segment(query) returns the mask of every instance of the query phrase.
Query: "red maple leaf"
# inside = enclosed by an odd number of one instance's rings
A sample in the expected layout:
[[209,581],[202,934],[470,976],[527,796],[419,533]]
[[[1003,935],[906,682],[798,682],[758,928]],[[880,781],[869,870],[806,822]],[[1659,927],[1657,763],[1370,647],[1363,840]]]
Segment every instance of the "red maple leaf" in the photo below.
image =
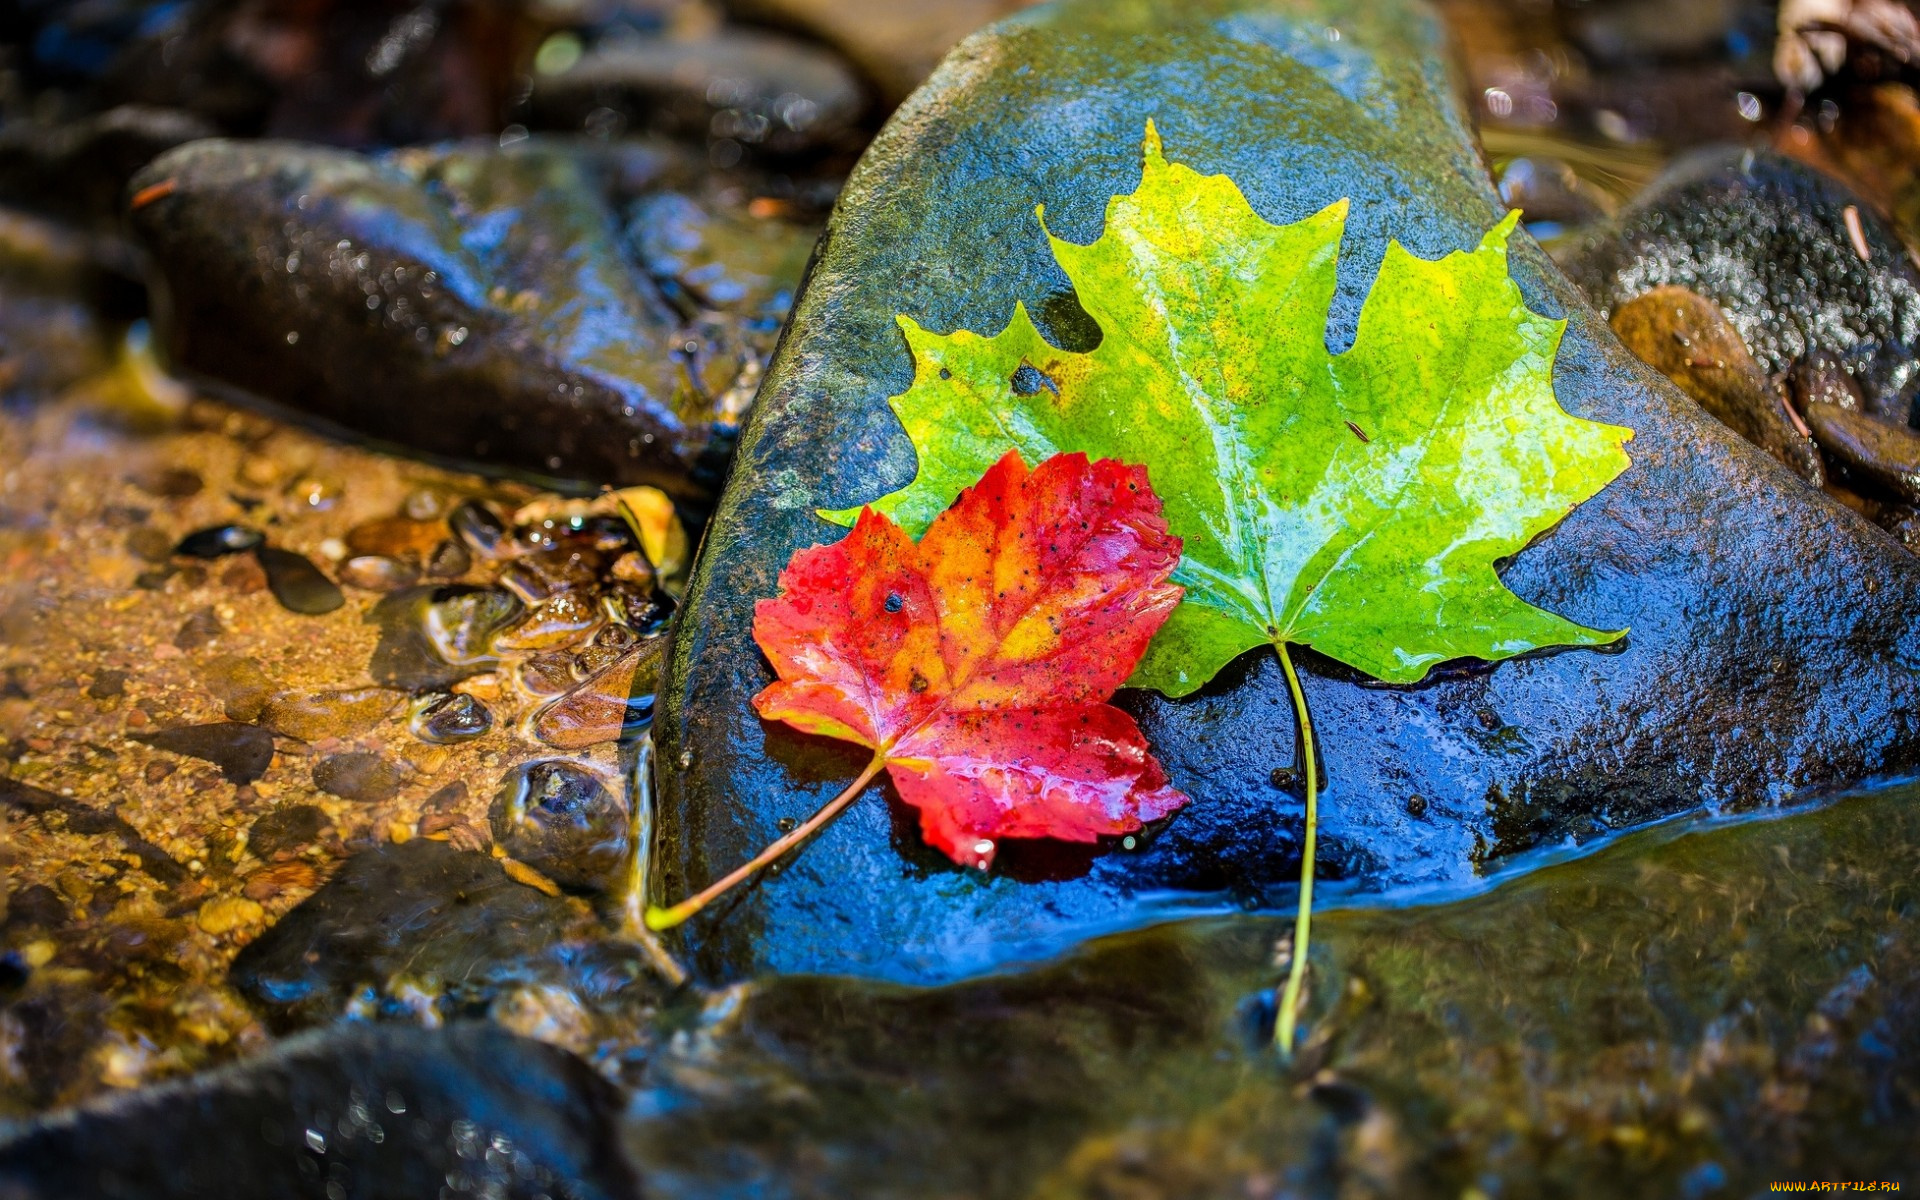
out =
[[780,577],[780,596],[756,604],[754,636],[780,678],[753,699],[762,718],[873,748],[870,766],[837,797],[744,865],[672,908],[648,907],[644,922],[656,931],[675,926],[818,830],[885,768],[903,799],[920,810],[923,837],[961,864],[988,867],[1001,839],[1047,837],[1084,842],[1132,831],[1183,806],[1131,717],[1105,702],[1132,672],[1149,641],[1180,601],[1184,589],[1167,582],[1181,555],[1181,540],[1169,533],[1143,467],[1057,454],[1032,471],[1011,451],[934,521],[918,545],[886,516],[865,509],[844,541],[798,551]]
[[959,863],[987,867],[1001,838],[1049,837],[1086,842],[1135,830],[1183,805],[1132,719],[1104,701],[1125,681],[1183,592],[1167,580],[1180,558],[1181,540],[1169,534],[1143,468],[1074,454],[1056,455],[1032,471],[1011,451],[937,518],[917,545],[887,517],[866,509],[843,542],[797,552],[780,578],[781,595],[756,605],[754,637],[781,677],[753,700],[762,718],[871,747],[903,799],[920,810],[922,836]]

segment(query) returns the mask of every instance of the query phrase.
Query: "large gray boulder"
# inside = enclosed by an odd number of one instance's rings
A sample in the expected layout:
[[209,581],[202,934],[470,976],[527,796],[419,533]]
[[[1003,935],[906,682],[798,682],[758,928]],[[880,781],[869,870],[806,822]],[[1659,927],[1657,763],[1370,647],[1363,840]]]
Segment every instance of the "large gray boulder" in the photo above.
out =
[[[912,379],[896,312],[936,329],[998,330],[1022,299],[1055,343],[1084,346],[1092,333],[1032,214],[1044,202],[1051,230],[1076,243],[1098,236],[1107,199],[1136,186],[1142,127],[1153,118],[1173,160],[1232,176],[1268,220],[1296,221],[1345,196],[1352,202],[1328,342],[1344,347],[1390,237],[1426,258],[1473,246],[1502,213],[1446,67],[1438,23],[1413,3],[1217,0],[1157,5],[1071,0],[1013,18],[963,42],[875,141],[844,193],[744,437],[683,613],[658,730],[663,768],[656,899],[677,899],[737,865],[852,779],[865,754],[762,724],[748,702],[772,675],[751,639],[751,612],[794,549],[841,536],[813,512],[877,498],[912,477],[916,457],[886,402]],[[1535,244],[1516,235],[1511,268],[1534,310],[1570,320],[1555,372],[1558,397],[1573,414],[1633,427],[1632,468],[1507,568],[1506,582],[1525,598],[1588,625],[1633,631],[1616,652],[1554,652],[1496,666],[1449,666],[1418,687],[1381,688],[1308,654],[1305,685],[1329,775],[1320,859],[1329,897],[1467,884],[1492,860],[1536,845],[1579,841],[1693,808],[1754,809],[1920,761],[1920,563],[1867,523],[1806,488],[1635,360]],[[693,921],[684,936],[701,974],[723,978],[770,970],[844,972],[915,982],[953,978],[1051,954],[1097,931],[1226,901],[1290,904],[1302,824],[1289,705],[1274,656],[1250,653],[1189,700],[1122,694],[1190,804],[1133,848],[1006,845],[990,874],[961,870],[922,846],[898,802],[876,786],[777,873]]]

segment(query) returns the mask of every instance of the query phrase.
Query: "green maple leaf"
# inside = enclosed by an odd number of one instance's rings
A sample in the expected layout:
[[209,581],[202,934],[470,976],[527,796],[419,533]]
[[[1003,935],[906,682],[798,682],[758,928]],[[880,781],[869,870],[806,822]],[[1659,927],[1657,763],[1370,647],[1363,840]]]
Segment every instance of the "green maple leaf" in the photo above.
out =
[[[1304,644],[1386,682],[1414,683],[1440,661],[1468,657],[1496,661],[1542,647],[1604,645],[1624,633],[1593,630],[1527,603],[1505,587],[1494,568],[1623,471],[1630,430],[1569,416],[1556,402],[1550,375],[1565,322],[1531,313],[1507,269],[1507,242],[1518,216],[1512,213],[1473,250],[1428,262],[1392,243],[1362,310],[1354,346],[1335,356],[1325,346],[1347,203],[1280,227],[1258,216],[1232,181],[1168,162],[1149,123],[1139,189],[1110,201],[1101,238],[1085,246],[1050,238],[1054,254],[1104,337],[1090,354],[1050,346],[1020,305],[999,335],[937,334],[899,317],[916,364],[913,386],[890,401],[920,455],[916,479],[872,505],[916,533],[1010,448],[1037,462],[1065,450],[1144,464],[1185,552],[1174,579],[1188,590],[1130,682],[1176,696],[1192,692],[1248,648]],[[858,510],[822,514],[847,524]]]

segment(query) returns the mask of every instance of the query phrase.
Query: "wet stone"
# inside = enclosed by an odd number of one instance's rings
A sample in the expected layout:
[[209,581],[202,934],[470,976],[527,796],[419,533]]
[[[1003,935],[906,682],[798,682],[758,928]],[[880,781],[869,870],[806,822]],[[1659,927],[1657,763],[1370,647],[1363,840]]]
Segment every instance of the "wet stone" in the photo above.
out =
[[1817,448],[1796,423],[1779,386],[1756,364],[1738,335],[1716,304],[1681,287],[1663,286],[1648,291],[1616,309],[1609,324],[1624,344],[1644,361],[1670,379],[1712,415],[1817,488],[1825,482],[1825,475]]
[[930,74],[943,55],[966,36],[1027,5],[1034,0],[945,0],[941,3],[903,2],[899,0],[729,0],[728,10],[748,19],[803,31],[844,53],[879,90],[889,108],[899,103]]
[[449,693],[428,696],[415,707],[409,726],[415,737],[433,744],[453,744],[476,739],[488,733],[493,725],[493,715],[483,702],[470,695]]
[[1920,503],[1920,433],[1860,411],[1853,411],[1832,405],[1816,404],[1807,406],[1805,418],[1823,452],[1834,465],[1837,477],[1844,484],[1909,505]]
[[429,519],[421,520],[405,517],[388,517],[361,523],[348,531],[344,541],[353,555],[381,556],[412,561],[416,565],[424,563],[448,532],[445,522]]
[[97,672],[87,687],[86,692],[89,697],[96,700],[111,700],[120,698],[125,695],[129,671],[109,669]]
[[1920,377],[1920,276],[1899,239],[1874,210],[1835,179],[1777,153],[1713,147],[1678,160],[1619,216],[1555,247],[1555,257],[1594,303],[1611,312],[1654,287],[1677,284],[1720,306],[1765,374],[1782,375],[1801,357],[1820,350],[1835,356],[1862,387],[1868,410],[1902,425],[1911,422]]
[[716,166],[735,166],[743,146],[776,155],[789,155],[843,142],[866,106],[860,84],[835,56],[793,39],[764,33],[728,31],[697,40],[635,39],[592,48],[565,72],[536,76],[532,98],[535,116],[545,128],[594,131],[594,122],[656,133],[732,142],[732,162],[716,155]]
[[67,924],[69,917],[68,904],[51,888],[42,884],[29,884],[7,895],[4,920],[0,922],[0,932],[9,933],[20,930],[56,930]]
[[593,892],[604,891],[625,865],[629,846],[629,821],[625,805],[598,775],[565,760],[543,760],[516,767],[503,779],[490,808],[490,822],[496,844],[512,857],[567,888]]
[[342,562],[338,570],[339,582],[347,586],[370,591],[391,591],[417,583],[420,575],[418,568],[400,560],[376,555],[358,555]]
[[290,1040],[241,1065],[90,1107],[57,1121],[11,1128],[0,1136],[0,1193],[16,1200],[178,1200],[216,1195],[244,1200],[351,1194],[357,1200],[409,1200],[458,1193],[512,1199],[627,1200],[640,1194],[638,1178],[618,1148],[616,1130],[623,1100],[619,1090],[573,1054],[480,1022],[439,1029],[355,1024]]
[[461,541],[449,537],[439,542],[428,556],[425,563],[426,573],[436,578],[453,578],[465,574],[472,566],[472,554]]
[[143,561],[154,564],[165,564],[174,552],[174,543],[163,532],[151,527],[141,527],[130,531],[125,542],[129,552]]
[[277,601],[288,610],[303,615],[321,615],[336,610],[344,604],[345,598],[339,587],[329,579],[306,556],[280,548],[261,546],[254,551],[259,563],[266,573],[267,585]]
[[184,536],[174,548],[173,553],[181,556],[203,559],[212,559],[255,549],[264,543],[264,534],[258,530],[247,526],[229,524],[202,529]]
[[424,838],[361,852],[346,861],[327,882],[236,957],[230,981],[281,1029],[333,1020],[366,993],[377,998],[371,1015],[415,1019],[399,986],[410,982],[425,993],[442,1018],[481,1014],[501,988],[530,977],[565,978],[560,947],[588,927],[577,905],[512,881],[491,856]]
[[173,641],[175,647],[184,651],[198,650],[218,639],[225,629],[211,607],[198,610],[189,616],[176,631]]
[[276,688],[257,659],[239,655],[220,655],[207,662],[198,672],[201,683],[222,705],[229,721],[248,723],[255,721]]
[[258,723],[278,734],[308,742],[330,737],[350,737],[369,730],[394,711],[401,699],[393,691],[375,688],[337,690],[291,690],[277,693],[265,704],[258,718]]
[[199,494],[205,486],[199,473],[191,469],[174,467],[170,468],[156,468],[135,472],[129,479],[137,487],[153,496],[170,499],[183,499]]
[[481,501],[469,500],[457,506],[449,516],[448,523],[455,534],[475,553],[484,558],[493,558],[501,553],[508,538],[508,532],[504,521],[493,508]]
[[579,750],[638,734],[652,722],[654,699],[664,648],[664,639],[652,638],[617,652],[585,680],[538,712],[531,727],[535,737],[558,750]]
[[381,633],[369,667],[373,679],[384,686],[407,690],[444,689],[463,679],[494,669],[500,663],[493,644],[496,636],[525,612],[525,605],[505,589],[455,585],[413,587],[390,594],[373,607],[366,619],[380,627]]
[[137,177],[136,188],[170,181],[169,194],[132,212],[131,222],[173,298],[161,334],[180,368],[383,439],[447,458],[493,463],[544,476],[618,483],[652,482],[684,496],[703,496],[716,482],[703,457],[712,439],[709,398],[687,393],[684,372],[672,353],[680,318],[639,281],[619,253],[614,215],[577,156],[561,147],[407,149],[379,158],[295,143],[209,139],[172,150]]
[[[1505,213],[1463,110],[1446,87],[1448,49],[1423,5],[1371,3],[1328,44],[1329,8],[1243,0],[1220,4],[1115,6],[1096,0],[1060,0],[978,33],[873,143],[843,191],[746,428],[677,623],[653,731],[661,764],[653,896],[674,901],[714,883],[842,789],[861,767],[860,755],[760,720],[752,701],[773,675],[752,641],[753,609],[795,551],[828,537],[816,510],[861,505],[911,481],[917,456],[890,403],[914,378],[895,318],[989,335],[1022,300],[1053,345],[1087,347],[1092,339],[1032,213],[1044,204],[1048,232],[1082,246],[1100,236],[1111,199],[1138,186],[1142,129],[1153,119],[1171,161],[1230,177],[1266,220],[1293,221],[1349,201],[1326,341],[1352,343],[1367,283],[1393,241],[1426,261],[1476,246]],[[1369,688],[1347,671],[1305,654],[1303,686],[1328,774],[1320,810],[1323,878],[1342,878],[1346,897],[1467,882],[1529,848],[1576,843],[1698,806],[1762,807],[1920,762],[1920,564],[1881,531],[1790,477],[1636,359],[1531,238],[1513,238],[1507,266],[1532,311],[1567,319],[1552,381],[1559,404],[1578,416],[1633,428],[1630,469],[1503,567],[1504,582],[1524,600],[1589,626],[1632,631],[1613,652],[1568,651],[1446,669],[1413,688]],[[1001,861],[976,879],[929,853],[882,788],[861,796],[777,873],[677,930],[696,974],[729,981],[779,972],[851,973],[922,985],[1049,957],[1099,931],[1162,919],[1167,895],[1292,907],[1300,868],[1301,799],[1269,782],[1293,758],[1286,676],[1270,650],[1227,663],[1208,688],[1177,702],[1131,689],[1118,696],[1189,803],[1141,846]],[[1712,189],[1659,194],[1660,219],[1622,216],[1597,296],[1610,309],[1663,282],[1691,288],[1721,307],[1765,373],[1785,369],[1816,325],[1878,404],[1920,367],[1907,337],[1920,323],[1901,247],[1860,213],[1870,263],[1854,251],[1840,204],[1806,205],[1800,169],[1730,151],[1705,167]],[[1722,262],[1780,289],[1760,306],[1706,285]],[[1403,809],[1412,792],[1429,801],[1417,823]]]
[[382,803],[395,797],[406,777],[401,767],[374,752],[352,751],[323,758],[315,764],[312,773],[314,785],[324,792],[351,801],[368,804]]
[[305,803],[281,806],[258,817],[250,827],[247,844],[249,851],[262,860],[270,860],[283,853],[297,852],[320,841],[330,826],[330,820],[320,808]]
[[163,751],[200,759],[218,766],[227,781],[236,785],[251,784],[265,774],[273,759],[274,747],[272,734],[264,728],[229,721],[164,730],[149,734],[132,735],[133,739]]

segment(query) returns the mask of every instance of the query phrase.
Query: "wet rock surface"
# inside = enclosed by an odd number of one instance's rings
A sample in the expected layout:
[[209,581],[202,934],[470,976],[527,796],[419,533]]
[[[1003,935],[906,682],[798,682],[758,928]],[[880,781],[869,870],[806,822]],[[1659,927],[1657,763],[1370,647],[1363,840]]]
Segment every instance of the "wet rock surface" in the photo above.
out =
[[850,136],[866,105],[861,85],[838,57],[797,40],[750,31],[723,31],[697,40],[629,39],[593,47],[565,70],[536,77],[531,97],[532,112],[545,127],[569,130],[620,127],[670,135],[713,137],[732,146],[727,154],[737,162],[744,149],[779,156],[858,144]]
[[511,880],[490,856],[423,839],[363,852],[349,859],[334,877],[244,950],[234,961],[231,977],[236,988],[283,1028],[322,1023],[341,1015],[357,1002],[367,1016],[417,1014],[418,1009],[443,1017],[480,1014],[500,990],[531,975],[562,973],[554,952],[585,925],[580,909]]
[[1903,425],[1914,419],[1916,350],[1920,350],[1920,277],[1906,249],[1873,209],[1828,175],[1772,152],[1723,147],[1695,152],[1675,164],[1616,218],[1556,247],[1554,256],[1601,310],[1611,311],[1658,285],[1677,285],[1701,294],[1724,311],[1761,367],[1771,375],[1787,372],[1796,359],[1821,350],[1835,356],[1860,386],[1870,412]]
[[231,784],[246,784],[254,782],[268,770],[274,756],[273,736],[269,731],[255,726],[229,722],[175,728],[137,736],[137,740],[165,752],[197,758],[214,764]]
[[630,820],[625,807],[605,781],[580,765],[562,760],[546,760],[524,764],[508,774],[498,789],[488,815],[496,845],[511,857],[531,867],[564,887],[592,892],[607,891],[628,861]]
[[13,1200],[183,1200],[217,1194],[244,1200],[339,1194],[370,1200],[415,1200],[453,1190],[520,1200],[562,1196],[577,1200],[625,1200],[638,1194],[637,1180],[618,1152],[613,1131],[621,1096],[586,1064],[563,1051],[479,1023],[433,1031],[404,1027],[349,1027],[289,1041],[261,1059],[185,1084],[142,1093],[0,1141],[0,1192]]
[[534,474],[617,483],[652,482],[684,496],[712,485],[711,466],[700,467],[711,436],[710,400],[691,387],[674,353],[676,317],[618,254],[614,217],[564,152],[408,151],[384,160],[292,144],[209,140],[174,150],[140,175],[136,188],[168,184],[167,193],[135,210],[134,228],[168,281],[174,305],[167,339],[177,364],[221,383],[377,437],[447,457],[494,462]]
[[[1344,345],[1389,236],[1426,258],[1474,245],[1501,210],[1457,109],[1425,17],[1393,5],[1361,15],[1222,2],[1158,13],[1072,3],[1004,25],[965,44],[874,144],[849,185],[751,422],[687,601],[663,698],[659,899],[685,896],[747,859],[858,773],[859,754],[761,725],[747,700],[772,677],[750,642],[751,612],[793,550],[837,535],[811,513],[880,496],[911,477],[915,456],[885,402],[911,379],[894,314],[908,312],[930,328],[996,331],[1021,299],[1056,344],[1082,346],[1090,336],[1031,214],[1043,202],[1054,234],[1082,244],[1096,237],[1107,200],[1137,180],[1140,131],[1152,116],[1173,160],[1232,176],[1269,220],[1289,221],[1352,198],[1329,342]],[[1634,427],[1633,468],[1505,571],[1521,596],[1584,623],[1633,630],[1620,653],[1549,653],[1489,670],[1454,666],[1419,688],[1373,688],[1308,654],[1306,691],[1329,772],[1320,863],[1334,896],[1405,884],[1461,884],[1501,857],[1544,843],[1577,841],[1700,805],[1747,809],[1920,760],[1913,666],[1920,568],[1858,517],[1805,489],[1633,359],[1546,256],[1520,238],[1512,270],[1535,310],[1569,317],[1555,389],[1574,414]],[[1281,670],[1270,656],[1248,656],[1187,702],[1125,698],[1190,806],[1130,849],[1008,848],[991,875],[960,871],[923,849],[883,788],[864,796],[774,877],[692,923],[685,941],[702,975],[725,979],[765,970],[849,972],[912,981],[943,979],[1050,954],[1096,930],[1156,918],[1175,903],[1288,902],[1299,863],[1300,800],[1273,773],[1295,765]],[[1880,391],[1899,393],[1900,378],[1862,343],[1850,348],[1888,374]],[[1870,243],[1874,270],[1896,271],[1898,250]],[[1871,304],[1860,337],[1880,327]],[[1718,301],[1740,325],[1738,298]]]
[[960,40],[1005,15],[1030,4],[1033,0],[961,0],[957,4],[928,0],[729,0],[727,8],[745,19],[806,32],[837,48],[862,70],[889,104],[898,104],[931,73],[943,55]]

